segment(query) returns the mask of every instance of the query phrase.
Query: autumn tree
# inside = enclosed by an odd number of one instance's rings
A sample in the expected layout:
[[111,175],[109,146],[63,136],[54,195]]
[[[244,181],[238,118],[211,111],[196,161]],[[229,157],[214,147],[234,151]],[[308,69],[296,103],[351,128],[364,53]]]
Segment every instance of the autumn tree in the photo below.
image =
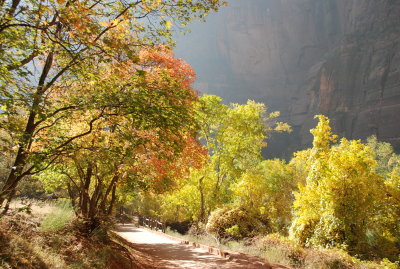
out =
[[385,198],[382,202],[384,206],[385,210],[381,216],[380,223],[381,227],[384,232],[386,241],[385,247],[387,247],[381,251],[385,254],[389,252],[392,257],[400,256],[400,251],[398,247],[400,243],[400,225],[399,221],[400,217],[400,166],[396,166],[393,170],[389,175],[385,182],[386,192]]
[[143,185],[156,189],[162,189],[174,184],[174,179],[182,177],[196,160],[197,154],[202,154],[201,145],[194,138],[196,130],[194,122],[194,104],[197,99],[197,94],[191,87],[195,75],[191,67],[183,61],[174,57],[172,52],[163,48],[151,48],[140,52],[138,64],[141,68],[141,76],[133,76],[125,70],[130,66],[112,66],[112,72],[107,68],[98,69],[104,80],[86,85],[90,88],[84,93],[93,92],[96,98],[100,98],[96,103],[116,101],[115,106],[102,107],[82,113],[63,119],[50,130],[43,130],[45,137],[54,137],[54,139],[43,141],[44,145],[36,144],[39,148],[54,148],[48,141],[53,141],[60,137],[72,137],[86,129],[86,121],[83,117],[93,118],[92,113],[103,113],[108,115],[92,122],[90,133],[77,138],[66,147],[62,155],[49,165],[51,169],[43,175],[43,181],[51,185],[52,180],[57,179],[60,185],[67,189],[77,215],[89,224],[89,231],[97,226],[102,218],[107,217],[113,212],[113,207],[117,199],[118,189],[121,185]]
[[378,141],[377,137],[374,135],[367,138],[365,143],[375,154],[375,158],[377,162],[377,172],[383,177],[389,177],[391,173],[395,170],[400,167],[400,155],[396,154],[391,144],[390,143]]
[[[331,143],[336,141],[336,136],[332,134],[329,124],[329,119],[324,116],[318,115],[319,123],[311,132],[314,137],[312,149],[305,152],[309,155],[305,158],[306,176],[305,184],[299,186],[299,191],[295,193],[294,211],[295,216],[291,229],[291,237],[308,246],[313,245],[327,247],[337,247],[347,249],[354,252],[362,250],[368,242],[367,237],[368,233],[372,231],[379,233],[378,221],[380,210],[380,202],[383,198],[383,180],[375,171],[376,163],[373,152],[366,146],[359,141],[350,141],[344,138],[340,140],[339,144],[332,146]],[[305,154],[298,154],[299,157],[305,157]]]
[[294,170],[282,160],[276,159],[271,160],[265,160],[261,162],[255,167],[245,172],[237,181],[232,188],[234,193],[235,203],[239,206],[245,208],[249,211],[253,212],[254,215],[258,215],[260,219],[264,220],[267,231],[272,232],[286,234],[291,224],[292,218],[292,205],[294,198],[293,193],[297,188],[297,183],[294,176]]
[[[0,207],[4,207],[4,201],[12,197],[20,180],[25,176],[38,173],[51,163],[77,139],[92,132],[94,123],[115,113],[110,111],[118,106],[128,110],[129,105],[123,103],[129,97],[123,89],[130,88],[130,82],[118,85],[119,90],[108,94],[106,88],[115,86],[115,80],[106,81],[101,70],[106,65],[109,72],[124,67],[133,79],[140,80],[143,74],[141,64],[138,65],[140,48],[167,42],[171,43],[171,34],[175,25],[179,27],[185,26],[195,17],[202,17],[210,11],[215,11],[223,2],[218,0],[186,0],[177,2],[169,0],[107,1],[34,1],[6,0],[0,2],[0,114],[1,128],[17,138],[12,146],[14,159],[9,174],[0,190]],[[52,130],[59,122],[71,116],[78,117],[80,112],[85,115],[86,129],[68,136],[52,137],[48,138],[42,133],[58,133]],[[53,146],[38,151],[39,145]],[[101,90],[96,90],[101,81]],[[89,110],[94,110],[89,114],[84,113]],[[129,112],[134,113],[135,107]],[[151,92],[156,95],[156,91]]]
[[209,155],[200,169],[192,169],[189,178],[183,181],[180,189],[166,198],[165,203],[168,208],[164,208],[165,212],[173,212],[177,205],[185,216],[199,222],[205,222],[212,211],[219,206],[232,201],[232,184],[238,180],[243,173],[256,167],[262,160],[261,150],[266,144],[266,139],[270,131],[284,131],[289,129],[288,125],[275,120],[280,114],[276,112],[268,114],[264,104],[249,101],[244,105],[234,104],[228,106],[223,104],[220,97],[212,95],[203,95],[197,106],[197,121],[200,129],[198,137],[207,150]]
[[226,204],[213,211],[207,223],[207,231],[220,237],[228,237],[236,239],[270,233],[277,233],[286,234],[291,222],[291,206],[293,202],[293,196],[292,192],[296,189],[296,183],[293,179],[293,171],[291,167],[282,160],[276,159],[272,160],[263,160],[256,166],[249,169],[241,175],[231,187],[232,195],[233,199],[232,203]]
[[399,248],[397,247],[400,242],[400,225],[399,221],[400,217],[400,155],[396,154],[391,144],[386,142],[378,141],[377,136],[372,136],[366,139],[366,144],[375,154],[375,159],[377,162],[376,172],[384,179],[384,188],[385,194],[381,203],[381,212],[376,224],[380,224],[380,229],[385,236],[380,238],[378,236],[375,244],[380,246],[379,247],[377,252],[382,256],[395,257],[399,255]]
[[74,150],[62,156],[39,176],[42,182],[50,189],[66,189],[77,217],[81,220],[83,231],[90,232],[103,221],[114,215],[114,207],[119,198],[126,193],[137,192],[141,189],[152,189],[159,193],[175,184],[174,178],[183,177],[187,172],[187,164],[194,160],[190,156],[197,147],[201,147],[195,139],[189,134],[169,138],[169,142],[176,139],[175,144],[167,144],[159,138],[154,130],[139,131],[134,129],[128,130],[109,129],[102,123],[98,123],[92,133],[76,142]]

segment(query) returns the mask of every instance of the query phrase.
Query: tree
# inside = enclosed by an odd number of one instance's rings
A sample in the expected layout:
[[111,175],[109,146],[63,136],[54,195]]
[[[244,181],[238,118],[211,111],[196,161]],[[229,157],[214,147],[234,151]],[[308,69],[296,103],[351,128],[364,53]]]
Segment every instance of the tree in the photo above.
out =
[[245,208],[259,218],[264,220],[266,228],[269,232],[278,232],[286,235],[291,222],[292,218],[292,204],[294,199],[293,194],[297,187],[297,182],[294,181],[294,172],[291,166],[287,165],[284,160],[275,159],[273,160],[265,160],[259,163],[259,165],[245,172],[232,188],[236,204],[240,207]]
[[379,218],[380,210],[379,205],[384,196],[384,181],[375,171],[376,163],[373,152],[366,146],[359,141],[349,141],[343,137],[338,145],[331,146],[331,142],[335,142],[336,138],[332,133],[329,124],[329,119],[324,116],[318,115],[319,122],[316,128],[311,130],[314,136],[313,148],[307,151],[308,155],[305,166],[307,171],[307,176],[304,185],[299,185],[299,191],[295,193],[295,200],[294,205],[295,217],[290,231],[292,238],[306,245],[314,245],[326,247],[332,247],[347,248],[351,251],[359,251],[368,243],[367,236],[369,231],[375,231],[379,234],[377,222]]
[[179,214],[196,221],[205,223],[211,212],[217,207],[232,201],[232,184],[241,178],[242,174],[256,167],[262,161],[261,150],[266,144],[265,140],[270,131],[284,131],[289,130],[289,125],[275,121],[279,114],[275,112],[268,114],[264,104],[249,101],[244,105],[234,104],[228,106],[223,104],[220,97],[212,95],[203,95],[197,106],[197,120],[199,128],[198,138],[208,151],[209,156],[204,161],[203,167],[199,169],[192,169],[189,178],[183,183],[178,191],[171,194],[166,198],[166,211],[176,216],[177,204],[183,212]]
[[[195,76],[191,67],[181,60],[174,58],[172,52],[164,49],[150,49],[139,54],[143,74],[139,79],[136,77],[130,78],[130,73],[113,68],[113,73],[100,82],[95,91],[101,91],[104,97],[96,93],[96,97],[110,99],[123,105],[91,110],[77,118],[71,116],[57,124],[57,133],[44,132],[47,137],[54,136],[54,140],[59,137],[72,137],[86,128],[86,122],[83,117],[93,118],[92,113],[107,113],[109,117],[103,117],[92,123],[91,132],[74,140],[57,160],[49,164],[52,169],[49,176],[44,176],[43,181],[50,183],[55,178],[61,186],[68,188],[68,192],[77,215],[89,224],[89,231],[97,226],[101,219],[110,215],[117,198],[118,187],[125,184],[132,186],[139,181],[144,185],[160,191],[174,184],[173,179],[183,177],[191,165],[196,167],[197,157],[203,153],[200,145],[194,138],[195,130],[193,115],[194,103],[198,98],[191,85]],[[129,87],[121,88],[119,80],[123,79],[123,87],[129,82]],[[40,145],[46,149],[54,147],[50,144]],[[105,69],[103,74],[106,75],[109,70]],[[67,126],[74,126],[74,128],[64,128]]]
[[[20,180],[25,176],[35,174],[46,168],[42,163],[50,164],[55,161],[75,140],[92,132],[93,124],[100,119],[114,116],[106,110],[114,109],[118,106],[128,110],[128,106],[123,103],[129,96],[123,96],[125,88],[130,88],[130,82],[124,84],[110,73],[105,74],[104,69],[109,70],[126,71],[133,80],[140,81],[143,74],[141,64],[138,65],[140,48],[171,41],[172,24],[185,26],[194,17],[203,17],[207,12],[216,10],[224,2],[217,0],[186,0],[177,2],[169,0],[154,1],[150,0],[127,1],[91,1],[81,2],[65,0],[35,1],[6,0],[0,2],[0,108],[0,127],[8,132],[15,123],[19,124],[15,134],[17,147],[11,170],[0,191],[0,207],[4,206],[5,199],[11,199]],[[68,137],[60,137],[52,141],[42,134],[45,129],[47,133],[52,133],[53,128],[58,128],[58,122],[72,116],[78,118],[80,113],[85,115],[87,129]],[[51,144],[52,148],[31,154],[38,143],[42,146]],[[107,94],[106,90],[116,86],[114,82],[119,82],[118,87],[121,91]],[[95,110],[90,114],[84,114],[89,110]],[[100,85],[101,90],[94,89]]]
[[385,184],[384,188],[385,192],[384,198],[381,202],[381,212],[377,222],[380,226],[383,235],[380,239],[378,236],[375,244],[379,244],[379,255],[397,258],[399,251],[398,245],[400,242],[400,226],[399,222],[400,216],[400,156],[394,152],[393,148],[390,143],[378,141],[377,136],[372,136],[366,139],[366,144],[375,154],[375,159],[377,162],[377,172],[384,180]]
[[368,137],[366,141],[366,145],[375,153],[375,158],[377,162],[377,172],[383,177],[388,177],[390,173],[400,166],[400,156],[395,153],[390,143],[378,141],[377,137],[374,135],[369,137]]
[[198,120],[201,127],[199,135],[199,139],[204,142],[209,152],[210,157],[206,165],[213,171],[211,179],[213,181],[212,196],[210,200],[211,204],[205,211],[206,216],[219,205],[227,202],[232,199],[229,196],[231,184],[238,180],[244,172],[256,167],[262,159],[261,151],[263,147],[267,146],[266,140],[270,132],[290,131],[290,127],[285,123],[275,121],[280,112],[273,112],[268,114],[264,104],[254,102],[249,100],[246,104],[241,105],[232,103],[231,108],[221,104],[221,99],[215,96],[207,95],[202,97],[199,109]]

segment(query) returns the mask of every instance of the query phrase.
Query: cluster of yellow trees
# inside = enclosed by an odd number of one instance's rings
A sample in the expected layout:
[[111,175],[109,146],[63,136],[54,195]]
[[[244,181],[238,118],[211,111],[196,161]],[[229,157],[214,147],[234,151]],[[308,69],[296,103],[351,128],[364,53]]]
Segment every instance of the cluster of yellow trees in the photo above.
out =
[[[343,248],[356,253],[365,253],[369,251],[384,252],[392,257],[398,255],[399,233],[400,202],[399,167],[398,157],[387,143],[377,143],[376,138],[372,138],[365,144],[358,140],[349,141],[343,137],[337,144],[336,136],[332,134],[328,119],[323,116],[318,116],[319,122],[316,128],[311,130],[314,137],[312,148],[296,153],[290,164],[296,164],[296,171],[300,170],[303,174],[295,195],[293,206],[293,218],[289,233],[292,238],[306,245]],[[382,172],[386,166],[387,173],[379,173],[379,168]],[[387,158],[387,164],[381,159]],[[376,160],[380,161],[380,168]],[[378,147],[382,152],[377,151]]]
[[290,131],[290,126],[275,121],[278,113],[267,114],[264,105],[249,101],[246,105],[223,105],[219,97],[206,95],[201,98],[197,116],[201,123],[199,137],[209,152],[201,168],[191,169],[189,177],[183,179],[169,192],[159,195],[146,194],[144,199],[139,204],[141,210],[168,220],[172,222],[187,221],[221,238],[239,239],[260,234],[278,233],[288,237],[302,245],[344,249],[354,254],[387,257],[397,259],[399,254],[400,234],[400,158],[394,153],[390,144],[379,142],[373,136],[364,143],[359,140],[339,139],[332,133],[328,118],[321,115],[317,116],[318,124],[311,132],[314,137],[312,147],[295,153],[290,162],[278,159],[263,160],[261,150],[265,145],[265,139],[271,131]]

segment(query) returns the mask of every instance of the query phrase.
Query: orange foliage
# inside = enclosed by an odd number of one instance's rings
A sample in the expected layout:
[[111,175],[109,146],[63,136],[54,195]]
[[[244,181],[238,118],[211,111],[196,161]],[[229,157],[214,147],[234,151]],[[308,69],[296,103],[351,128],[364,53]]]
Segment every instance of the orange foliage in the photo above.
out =
[[174,53],[170,49],[165,46],[157,46],[159,47],[142,50],[139,55],[140,61],[143,65],[147,67],[146,70],[152,70],[157,72],[160,68],[161,69],[166,72],[169,76],[178,80],[181,84],[181,85],[187,89],[191,89],[191,84],[196,80],[196,75],[192,67],[187,63],[183,60],[175,57]]

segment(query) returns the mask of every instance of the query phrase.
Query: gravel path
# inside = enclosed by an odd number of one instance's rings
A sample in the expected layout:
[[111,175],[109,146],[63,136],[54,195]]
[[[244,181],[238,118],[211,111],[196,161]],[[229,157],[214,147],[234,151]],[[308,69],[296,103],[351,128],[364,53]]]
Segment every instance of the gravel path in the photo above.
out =
[[213,268],[229,269],[236,268],[246,268],[250,269],[257,268],[286,268],[284,267],[279,267],[262,264],[259,260],[250,262],[246,257],[237,257],[228,259],[213,255],[204,250],[197,248],[193,248],[183,244],[176,240],[173,240],[153,231],[147,229],[134,227],[133,225],[119,225],[116,233],[128,241],[132,243],[135,258],[139,268],[158,268],[162,269],[183,268],[194,268],[198,269]]

